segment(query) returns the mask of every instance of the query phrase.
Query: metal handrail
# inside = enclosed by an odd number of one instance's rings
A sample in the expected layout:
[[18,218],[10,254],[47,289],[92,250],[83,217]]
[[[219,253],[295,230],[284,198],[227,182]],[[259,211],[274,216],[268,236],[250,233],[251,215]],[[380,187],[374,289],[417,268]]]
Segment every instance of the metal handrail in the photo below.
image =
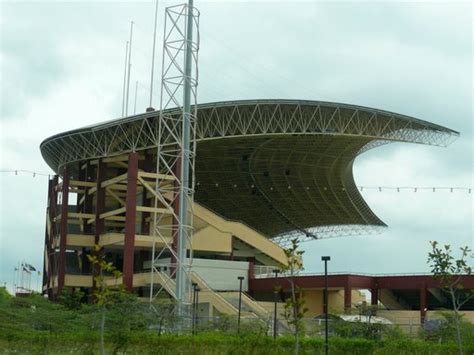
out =
[[[408,276],[433,276],[433,274],[429,272],[423,272],[401,273],[368,273],[348,271],[341,271],[337,272],[329,272],[328,274],[329,276],[344,275],[356,276],[379,277],[387,277]],[[299,272],[294,276],[325,276],[324,272]],[[257,274],[256,272],[255,278],[274,278],[274,275],[271,275],[271,273],[265,273]],[[279,277],[289,277],[285,273],[281,273]]]

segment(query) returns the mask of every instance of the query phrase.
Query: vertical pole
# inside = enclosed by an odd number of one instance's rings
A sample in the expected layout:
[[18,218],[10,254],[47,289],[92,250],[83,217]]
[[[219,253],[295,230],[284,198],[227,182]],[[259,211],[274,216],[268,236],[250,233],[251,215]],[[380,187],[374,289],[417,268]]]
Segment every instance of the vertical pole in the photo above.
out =
[[19,281],[20,287],[19,286],[20,292],[23,292],[23,279],[24,271],[24,267],[23,260],[20,265],[20,283]]
[[275,276],[274,296],[274,306],[273,325],[273,335],[274,341],[276,341],[277,333],[277,305],[278,295],[278,291],[277,287],[276,282],[278,276],[279,270],[275,269],[273,272]]
[[188,229],[192,227],[188,225],[188,196],[190,192],[189,168],[190,162],[190,153],[191,101],[192,48],[193,22],[193,0],[189,0],[187,8],[187,23],[185,45],[185,73],[183,95],[183,112],[182,135],[181,158],[182,156],[181,167],[181,179],[179,199],[179,216],[180,220],[178,234],[178,251],[176,287],[176,292],[178,303],[178,311],[181,315],[184,312],[183,305],[186,294],[186,277],[185,273],[186,253],[186,240]]
[[[199,296],[200,288],[198,285],[195,287],[196,295],[196,314],[195,319],[196,329],[198,325],[199,309]],[[196,330],[197,332],[197,329]]]
[[127,71],[127,67],[128,51],[129,43],[127,40],[126,45],[125,57],[124,72],[123,86],[122,101],[122,117],[124,117],[125,109],[125,103],[126,85]]
[[137,98],[138,82],[139,81],[136,81],[135,90],[134,105],[134,114],[136,114],[136,110]]
[[129,93],[130,80],[131,72],[131,56],[132,48],[133,28],[133,21],[131,21],[130,34],[129,46],[128,55],[128,66],[127,85],[126,93],[125,112],[125,116],[128,116]]
[[325,261],[325,281],[324,300],[324,304],[325,324],[325,353],[328,354],[328,284],[327,265],[327,261]]
[[328,354],[328,320],[329,320],[328,313],[328,279],[327,262],[331,260],[329,256],[324,256],[320,259],[325,262],[324,263],[325,282],[324,297],[324,305],[325,327],[325,354]]
[[[177,278],[177,260],[176,256],[180,252],[178,251],[179,245],[179,226],[180,206],[180,200],[179,196],[173,200],[172,207],[175,214],[178,215],[178,220],[173,214],[172,219],[173,219],[172,224],[173,224],[172,231],[172,248],[176,255],[172,252],[170,260],[171,262],[170,269],[170,274],[172,278]],[[175,164],[174,168],[174,172],[176,176],[180,179],[181,175],[182,157],[178,157]],[[175,185],[173,190],[179,194],[181,193],[179,180],[175,180],[173,184]],[[179,147],[176,148],[179,149]]]
[[244,277],[240,276],[238,278],[240,282],[239,289],[239,297],[238,314],[238,327],[237,332],[240,333],[241,312],[242,294],[242,284]]
[[193,294],[192,305],[192,333],[194,336],[195,332],[196,308],[196,288],[197,284],[193,282],[192,287]]
[[62,195],[61,210],[60,233],[59,259],[58,264],[58,288],[57,295],[61,294],[65,282],[66,260],[66,249],[68,226],[68,205],[69,183],[69,169],[66,165],[63,170]]
[[124,245],[123,282],[128,291],[133,291],[134,258],[134,247],[135,235],[136,213],[137,186],[138,168],[138,153],[134,152],[129,154],[128,163],[127,189],[126,204],[125,238]]
[[156,0],[155,8],[154,27],[153,41],[152,54],[152,65],[151,70],[150,87],[150,91],[149,106],[150,110],[152,107],[153,87],[154,73],[155,57],[156,39],[157,27],[158,7],[158,0]]

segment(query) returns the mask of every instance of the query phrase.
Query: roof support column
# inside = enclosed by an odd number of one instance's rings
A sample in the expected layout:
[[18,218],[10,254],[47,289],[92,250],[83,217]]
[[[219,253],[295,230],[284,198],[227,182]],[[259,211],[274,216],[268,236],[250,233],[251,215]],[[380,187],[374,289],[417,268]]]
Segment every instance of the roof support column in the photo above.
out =
[[[76,179],[76,180],[81,181],[85,181],[85,172],[83,168],[82,170],[82,165],[83,165],[81,161],[80,161],[78,162],[77,163],[78,175]],[[81,196],[78,192],[76,202],[76,212],[79,213],[84,212],[84,203],[81,203]],[[84,193],[85,191],[85,186],[84,188]]]
[[[88,214],[93,214],[93,195],[89,193],[90,187],[86,186],[84,189],[84,201],[82,207],[82,212]],[[90,252],[89,248],[82,248],[82,272],[85,274],[89,274],[91,271],[91,264],[88,258]],[[85,165],[83,176],[83,181],[90,182],[91,180],[92,167],[89,160],[88,160]],[[82,226],[82,233],[86,235],[92,235],[92,224],[88,223],[87,219],[84,219]]]
[[[84,199],[83,212],[86,213],[92,214],[93,212],[93,195],[89,194],[89,187],[85,187],[84,190]],[[92,167],[89,160],[86,163],[85,171],[84,176],[84,181],[89,182],[91,181],[92,171]],[[91,234],[92,232],[92,225],[90,224],[85,220],[83,226],[83,233],[86,234]]]
[[255,257],[250,257],[247,259],[249,263],[248,276],[248,280],[254,279],[255,277],[255,261],[256,263]]
[[[46,217],[44,249],[43,275],[42,282],[42,294],[44,288],[49,289],[51,266],[52,264],[50,259],[51,255],[51,243],[50,245],[52,227],[51,229],[51,218],[53,199],[53,189],[55,188],[54,181],[55,180],[49,179],[48,182],[47,210]],[[47,228],[49,224],[50,228]]]
[[137,187],[138,167],[138,153],[134,152],[129,154],[128,163],[127,189],[126,202],[125,240],[124,242],[124,246],[123,282],[128,291],[133,291],[134,257],[134,242],[135,236],[136,214]]
[[371,305],[375,306],[378,305],[378,295],[379,291],[377,287],[375,287],[371,289]]
[[352,305],[352,289],[351,284],[349,276],[346,280],[346,283],[344,287],[344,309],[345,313],[350,314],[351,309]]
[[49,251],[48,258],[49,262],[48,285],[48,298],[54,299],[54,293],[53,289],[54,285],[54,278],[57,273],[55,249],[53,245],[54,238],[57,236],[57,224],[56,220],[58,208],[58,183],[59,179],[58,175],[54,175],[52,184],[52,188],[51,195],[49,217],[51,225],[49,235]]
[[66,263],[66,246],[67,242],[68,222],[68,205],[69,183],[69,169],[66,165],[63,170],[62,188],[61,209],[60,234],[59,252],[58,271],[58,288],[57,295],[60,295],[64,286],[65,281]]

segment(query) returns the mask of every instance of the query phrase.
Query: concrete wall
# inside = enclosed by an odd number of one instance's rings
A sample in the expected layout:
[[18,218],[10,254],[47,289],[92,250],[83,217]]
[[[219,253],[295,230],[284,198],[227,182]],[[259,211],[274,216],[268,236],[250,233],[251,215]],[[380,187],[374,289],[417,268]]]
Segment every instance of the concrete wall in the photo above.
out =
[[[216,291],[239,291],[239,282],[238,277],[243,275],[242,289],[244,292],[248,291],[248,279],[249,263],[242,261],[217,260],[211,259],[204,259],[194,258],[192,264],[192,271],[194,272],[209,285],[210,288]],[[169,270],[170,258],[160,259],[156,266],[162,265],[167,267],[167,271],[163,270],[169,274]]]
[[[305,315],[305,317],[312,317],[317,316],[323,314],[323,301],[324,289],[316,289],[314,290],[304,290],[304,296],[306,301],[305,305],[308,309],[308,311]],[[344,290],[340,289],[336,290],[332,290],[330,289],[328,293],[329,313],[335,314],[339,314],[344,312]],[[365,300],[365,296],[361,294],[358,290],[352,290],[352,305],[358,304]]]
[[[306,299],[305,305],[309,310],[305,313],[305,317],[314,317],[323,314],[324,290],[305,290],[304,293],[305,301]],[[328,290],[328,299],[329,313],[337,314],[343,312],[344,308],[344,290]]]
[[244,279],[242,285],[243,291],[248,291],[248,277],[249,263],[241,261],[213,260],[211,259],[193,259],[192,270],[198,274],[213,290],[220,291],[239,291],[239,282],[238,277],[243,275]]

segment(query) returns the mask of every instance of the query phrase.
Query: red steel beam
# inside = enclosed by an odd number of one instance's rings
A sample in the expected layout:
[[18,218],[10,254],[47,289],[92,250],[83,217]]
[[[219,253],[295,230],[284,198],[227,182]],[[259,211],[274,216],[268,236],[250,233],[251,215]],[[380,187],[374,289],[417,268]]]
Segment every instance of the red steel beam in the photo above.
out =
[[[346,274],[348,275],[329,275],[328,278],[329,287],[334,288],[343,288],[350,283],[352,288],[363,289],[394,289],[418,290],[424,285],[428,288],[440,288],[440,281],[430,275],[416,275],[394,276],[376,276],[354,275]],[[293,278],[296,285],[303,288],[324,288],[324,275],[315,275],[313,276],[298,276]],[[260,279],[256,279],[250,279],[250,286],[254,291],[265,290],[272,290],[276,280],[272,278],[266,278]],[[461,277],[464,288],[474,289],[474,275],[463,275]],[[290,288],[288,278],[278,278],[278,283],[281,283],[284,288]]]
[[371,305],[375,305],[374,306],[378,305],[379,298],[378,300],[379,291],[378,288],[372,288],[371,291]]
[[133,291],[134,257],[134,245],[135,235],[136,213],[137,186],[138,170],[138,153],[134,152],[129,154],[128,163],[127,184],[126,207],[125,236],[124,247],[123,282],[128,291]]
[[[344,288],[350,285],[352,288],[367,289],[371,289],[374,284],[374,278],[369,276],[351,275],[330,275],[328,278],[328,287],[333,288]],[[250,287],[253,291],[268,290],[273,290],[274,285],[277,284],[281,285],[285,289],[289,289],[291,286],[287,277],[280,277],[275,280],[274,278],[254,279],[249,279]],[[323,275],[319,276],[302,276],[292,277],[295,285],[304,289],[319,288],[325,288],[325,279]]]
[[352,305],[352,289],[350,281],[350,278],[349,278],[344,288],[344,308],[345,312],[350,312]]
[[[84,213],[89,213],[89,214],[93,213],[93,195],[89,195],[89,187],[85,187],[84,198],[84,202],[83,209]],[[92,167],[89,160],[86,163],[84,178],[86,182],[90,182],[91,181],[92,171]],[[92,232],[92,225],[86,222],[88,221],[86,219],[83,224],[83,229],[85,234],[91,234]]]
[[51,266],[50,261],[50,255],[51,251],[50,242],[50,235],[48,229],[48,223],[51,219],[50,213],[51,213],[52,194],[53,186],[53,180],[49,178],[48,183],[47,209],[47,216],[45,228],[44,254],[45,254],[44,258],[43,267],[42,290],[46,285],[46,288],[49,284],[50,275],[49,275]]
[[58,269],[58,289],[57,294],[60,295],[64,286],[65,279],[66,263],[66,249],[68,226],[68,212],[69,178],[69,169],[66,165],[63,170],[62,194],[61,209],[60,234],[59,252]]
[[58,183],[59,175],[54,175],[53,179],[50,204],[50,216],[51,228],[48,242],[49,252],[48,257],[49,263],[48,288],[48,298],[52,299],[54,298],[53,289],[52,290],[53,285],[52,283],[54,275],[57,273],[55,259],[56,255],[53,246],[53,238],[57,236],[56,219],[57,213]]

